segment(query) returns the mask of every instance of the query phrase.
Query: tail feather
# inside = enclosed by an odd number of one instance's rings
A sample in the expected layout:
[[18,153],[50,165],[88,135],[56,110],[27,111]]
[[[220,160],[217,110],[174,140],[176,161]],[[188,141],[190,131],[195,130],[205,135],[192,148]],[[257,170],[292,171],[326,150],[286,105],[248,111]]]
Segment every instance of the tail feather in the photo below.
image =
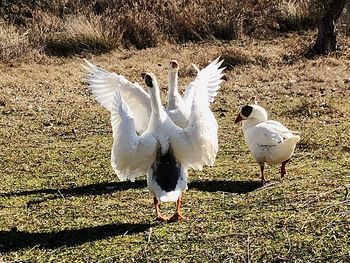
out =
[[284,143],[285,144],[295,145],[296,143],[300,141],[301,137],[298,135],[293,135],[293,136],[285,140]]
[[178,199],[182,192],[183,191],[177,190],[173,191],[164,193],[166,194],[159,197],[159,198],[161,202],[174,202]]

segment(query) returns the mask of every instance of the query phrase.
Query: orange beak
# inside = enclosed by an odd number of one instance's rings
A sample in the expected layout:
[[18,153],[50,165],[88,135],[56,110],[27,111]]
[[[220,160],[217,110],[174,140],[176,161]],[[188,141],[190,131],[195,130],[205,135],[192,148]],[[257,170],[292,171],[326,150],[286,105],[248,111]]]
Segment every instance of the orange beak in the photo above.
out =
[[238,115],[235,120],[234,122],[235,124],[243,120],[240,113],[239,115],[238,113]]

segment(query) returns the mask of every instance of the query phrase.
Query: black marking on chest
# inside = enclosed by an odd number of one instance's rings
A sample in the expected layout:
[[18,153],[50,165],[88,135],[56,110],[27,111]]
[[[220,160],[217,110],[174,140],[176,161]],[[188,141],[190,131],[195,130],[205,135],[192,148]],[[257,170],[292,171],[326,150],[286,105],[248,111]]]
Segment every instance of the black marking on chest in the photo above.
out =
[[157,159],[152,166],[153,173],[152,175],[153,179],[154,179],[163,191],[168,192],[175,190],[177,183],[181,173],[181,166],[179,162],[177,162],[170,148],[166,154],[162,155],[160,148],[157,155]]

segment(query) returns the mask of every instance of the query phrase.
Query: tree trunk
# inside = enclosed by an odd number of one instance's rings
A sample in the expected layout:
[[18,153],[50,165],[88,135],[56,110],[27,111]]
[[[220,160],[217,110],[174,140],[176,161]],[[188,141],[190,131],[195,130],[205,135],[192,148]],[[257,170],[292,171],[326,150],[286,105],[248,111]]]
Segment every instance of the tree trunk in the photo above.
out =
[[345,5],[349,0],[332,0],[329,5],[324,15],[319,22],[318,27],[318,33],[316,41],[312,49],[315,54],[327,54],[336,50],[337,46],[335,27],[335,23],[340,16],[343,10]]

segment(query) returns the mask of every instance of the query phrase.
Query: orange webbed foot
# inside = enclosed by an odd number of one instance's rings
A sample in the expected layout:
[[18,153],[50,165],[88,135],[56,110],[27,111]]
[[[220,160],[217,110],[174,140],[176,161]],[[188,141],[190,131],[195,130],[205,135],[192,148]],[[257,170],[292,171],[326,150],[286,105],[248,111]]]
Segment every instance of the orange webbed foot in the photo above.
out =
[[157,216],[154,220],[160,222],[164,222],[168,221],[168,218],[161,215]]
[[264,186],[264,184],[269,182],[270,180],[265,177],[267,176],[261,176],[260,174],[256,174],[256,177],[261,180],[261,182]]
[[187,221],[187,219],[185,217],[178,213],[176,213],[170,218],[169,218],[168,222],[171,222],[169,223],[174,222],[183,221]]

